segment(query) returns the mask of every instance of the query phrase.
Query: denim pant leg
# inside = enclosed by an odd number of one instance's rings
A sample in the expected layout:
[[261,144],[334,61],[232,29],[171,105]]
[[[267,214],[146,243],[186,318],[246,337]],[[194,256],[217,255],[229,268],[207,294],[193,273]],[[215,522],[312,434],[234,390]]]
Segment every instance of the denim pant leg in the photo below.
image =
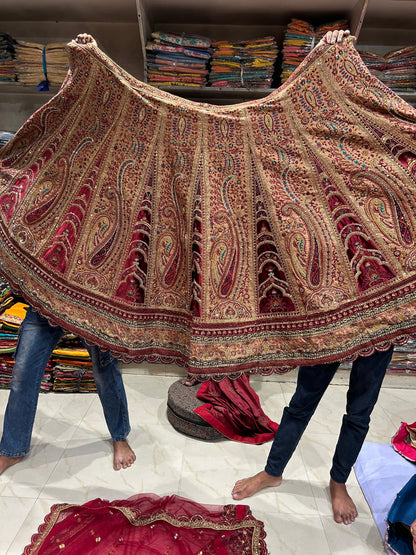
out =
[[333,480],[339,483],[345,483],[357,458],[369,429],[370,416],[378,397],[385,374],[393,354],[394,346],[386,351],[376,351],[373,355],[366,357],[359,357],[354,361],[350,375],[349,389],[347,395],[347,404],[334,456],[330,473]]
[[117,359],[112,356],[109,352],[103,352],[96,346],[90,346],[86,345],[92,360],[94,378],[97,390],[102,406],[107,426],[113,441],[121,441],[126,439],[130,431],[130,427],[126,394],[122,378]]
[[17,345],[8,401],[4,418],[3,433],[0,445],[0,455],[11,457],[17,457],[27,454],[30,448],[32,430],[36,412],[41,381],[51,354],[63,332],[60,327],[50,325],[47,320],[29,307],[25,318],[19,330],[19,337]]
[[304,431],[337,369],[340,362],[311,366],[301,366],[299,370],[296,390],[288,406],[284,409],[281,421],[274,438],[265,469],[267,473],[273,476],[282,476],[284,470],[301,438]]

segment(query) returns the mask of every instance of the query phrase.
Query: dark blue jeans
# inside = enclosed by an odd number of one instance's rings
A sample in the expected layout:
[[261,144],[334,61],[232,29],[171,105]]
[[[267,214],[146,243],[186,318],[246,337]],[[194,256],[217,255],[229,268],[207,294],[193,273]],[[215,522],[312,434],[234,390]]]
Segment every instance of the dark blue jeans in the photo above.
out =
[[[41,381],[48,361],[63,332],[61,327],[53,326],[44,318],[29,307],[25,318],[19,330],[19,339],[15,354],[15,358],[9,396],[4,418],[3,433],[0,445],[0,455],[11,457],[18,457],[28,453],[30,446],[33,426],[36,412]],[[102,404],[105,419],[111,436],[114,441],[125,440],[130,430],[127,401],[123,382],[117,359],[113,358],[109,352],[102,352],[97,346],[87,347],[92,359],[93,373],[98,395]]]
[[[369,428],[370,416],[378,397],[382,382],[389,364],[391,360],[394,348],[384,351],[377,351],[369,357],[357,357],[352,366],[347,397],[346,409],[332,463],[330,474],[333,480],[339,483],[345,483],[357,458]],[[284,470],[331,380],[339,366],[340,362],[311,366],[301,366],[299,370],[296,390],[288,406],[284,410],[281,422],[274,439],[268,458],[265,471],[272,476],[282,476]]]

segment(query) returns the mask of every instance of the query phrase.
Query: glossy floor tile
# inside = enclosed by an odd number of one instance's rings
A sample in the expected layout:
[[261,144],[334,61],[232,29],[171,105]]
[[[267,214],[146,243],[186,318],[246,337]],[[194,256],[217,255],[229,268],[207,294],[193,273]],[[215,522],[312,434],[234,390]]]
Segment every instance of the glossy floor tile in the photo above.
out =
[[[204,503],[219,504],[233,503],[230,493],[236,480],[254,474],[264,467],[270,444],[252,445],[229,441],[205,442],[182,435],[172,428],[166,417],[166,403],[169,386],[180,377],[173,367],[160,365],[137,373],[129,366],[123,373],[128,398],[132,430],[129,440],[137,455],[137,461],[132,468],[118,472],[112,471],[112,450],[99,401],[95,394],[41,394],[34,430],[31,454],[22,462],[6,471],[0,478],[0,522],[7,522],[0,535],[0,555],[20,555],[54,503],[82,503],[98,497],[110,500],[123,499],[138,493],[151,492],[161,495],[176,494]],[[330,385],[285,472],[285,480],[279,488],[263,491],[246,500],[254,515],[265,523],[267,545],[271,555],[311,554],[316,555],[336,554],[363,555],[385,552],[382,539],[353,472],[347,486],[359,509],[359,518],[350,527],[333,522],[328,487],[328,474],[345,403],[346,384],[336,383]],[[383,386],[367,439],[373,442],[388,443],[402,421],[414,422],[416,388],[393,387]],[[258,394],[263,408],[270,418],[278,422],[295,388],[294,380],[272,378],[252,378],[251,383]],[[0,391],[0,416],[2,421],[9,391]]]

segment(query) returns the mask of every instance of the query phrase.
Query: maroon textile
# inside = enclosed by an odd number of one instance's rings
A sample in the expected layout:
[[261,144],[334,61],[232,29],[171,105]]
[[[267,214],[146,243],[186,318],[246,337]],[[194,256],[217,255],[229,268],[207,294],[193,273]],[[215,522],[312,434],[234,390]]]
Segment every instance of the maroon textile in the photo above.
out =
[[175,495],[162,497],[152,494],[140,494],[124,500],[110,502],[98,498],[82,505],[59,504],[53,506],[29,545],[24,549],[24,555],[102,555],[106,554],[121,555],[145,554],[162,555],[268,555],[265,540],[264,524],[253,517],[249,507],[245,505],[203,505]]
[[197,394],[197,398],[207,403],[193,410],[197,414],[228,438],[237,441],[248,443],[259,444],[272,440],[278,428],[278,424],[270,420],[261,407],[259,397],[249,383],[249,375],[243,375],[234,380],[226,377],[218,383],[212,380],[202,383]]

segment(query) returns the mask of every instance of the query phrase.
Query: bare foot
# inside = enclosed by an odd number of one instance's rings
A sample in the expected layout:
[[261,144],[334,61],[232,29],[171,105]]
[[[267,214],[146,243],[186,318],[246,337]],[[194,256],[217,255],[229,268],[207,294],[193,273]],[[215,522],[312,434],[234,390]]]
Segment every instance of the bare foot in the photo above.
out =
[[1,455],[0,456],[0,475],[9,467],[21,461],[24,457],[25,456],[15,457],[8,457]]
[[346,488],[345,484],[335,482],[331,477],[330,484],[330,491],[333,511],[334,519],[337,523],[351,524],[354,521],[358,514],[355,504],[349,495]]
[[262,471],[251,477],[237,481],[232,491],[232,497],[236,500],[240,500],[253,495],[258,491],[266,487],[278,487],[282,482],[282,477],[277,477],[270,475],[264,471]]
[[122,468],[124,469],[129,467],[136,461],[136,456],[134,452],[128,444],[127,439],[122,441],[113,441],[114,456],[113,463],[113,468],[118,471]]

